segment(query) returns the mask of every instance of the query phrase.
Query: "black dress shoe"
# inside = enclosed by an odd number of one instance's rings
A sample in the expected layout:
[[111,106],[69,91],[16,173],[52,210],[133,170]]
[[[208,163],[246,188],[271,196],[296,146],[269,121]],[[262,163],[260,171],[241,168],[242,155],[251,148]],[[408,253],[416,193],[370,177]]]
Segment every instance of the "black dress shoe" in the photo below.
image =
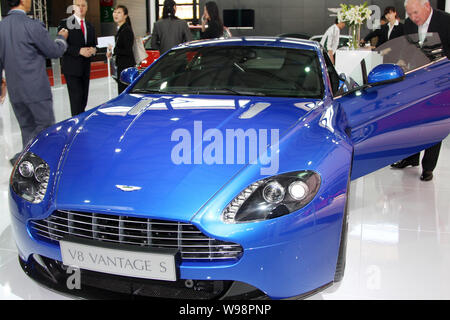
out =
[[433,178],[433,172],[431,171],[424,171],[420,177],[420,180],[425,181],[431,181]]
[[419,165],[419,161],[412,161],[402,160],[391,165],[392,168],[402,169],[407,167],[410,166],[414,167]]

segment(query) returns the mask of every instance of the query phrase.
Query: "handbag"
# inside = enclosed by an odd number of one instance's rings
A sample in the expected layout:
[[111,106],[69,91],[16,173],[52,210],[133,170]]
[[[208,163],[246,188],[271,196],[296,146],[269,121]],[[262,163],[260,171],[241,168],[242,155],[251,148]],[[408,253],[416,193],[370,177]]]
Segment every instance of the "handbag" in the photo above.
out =
[[144,47],[141,37],[135,37],[133,47],[133,52],[135,60],[135,63],[138,65],[145,59],[147,58],[147,53]]

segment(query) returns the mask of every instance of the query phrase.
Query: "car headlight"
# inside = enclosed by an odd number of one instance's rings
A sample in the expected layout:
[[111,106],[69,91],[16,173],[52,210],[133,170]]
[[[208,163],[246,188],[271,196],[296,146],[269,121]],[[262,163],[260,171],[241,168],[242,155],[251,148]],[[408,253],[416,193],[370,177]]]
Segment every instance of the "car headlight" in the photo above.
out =
[[222,212],[222,220],[227,223],[244,223],[267,220],[279,217],[296,211],[307,205],[315,196],[319,189],[321,181],[320,177],[315,171],[299,171],[280,175],[260,180],[254,183],[241,192],[238,196],[234,198]]
[[42,202],[47,190],[50,173],[50,169],[47,163],[35,154],[28,152],[21,159],[17,165],[16,165],[12,174],[11,183],[12,188],[15,193],[24,199],[35,204]]

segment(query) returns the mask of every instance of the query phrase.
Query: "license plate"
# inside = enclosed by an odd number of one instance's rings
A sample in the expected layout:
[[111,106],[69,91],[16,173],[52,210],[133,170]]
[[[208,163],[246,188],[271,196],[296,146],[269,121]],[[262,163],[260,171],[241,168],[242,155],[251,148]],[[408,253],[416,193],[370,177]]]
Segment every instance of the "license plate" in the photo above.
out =
[[177,281],[175,254],[166,254],[154,252],[127,250],[109,248],[101,246],[95,246],[79,243],[65,241],[61,240],[60,245],[63,263],[66,265],[88,270],[117,275],[140,278],[160,280],[173,281]]

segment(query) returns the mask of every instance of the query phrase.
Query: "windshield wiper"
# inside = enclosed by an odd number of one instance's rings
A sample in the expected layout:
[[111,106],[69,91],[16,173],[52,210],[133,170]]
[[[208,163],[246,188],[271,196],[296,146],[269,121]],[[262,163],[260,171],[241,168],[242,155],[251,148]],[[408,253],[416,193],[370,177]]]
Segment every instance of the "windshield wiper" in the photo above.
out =
[[213,94],[230,93],[234,95],[247,96],[265,96],[265,94],[260,92],[246,91],[240,91],[232,89],[225,87],[221,88],[201,89],[193,89],[192,91],[198,94]]
[[260,92],[244,91],[240,91],[232,89],[225,87],[221,88],[201,89],[188,88],[184,88],[176,91],[171,91],[156,89],[135,89],[130,93],[164,94],[224,94],[224,93],[242,96],[266,96],[265,94]]
[[165,94],[174,94],[178,92],[169,91],[165,91],[157,89],[133,89],[131,93],[148,93]]

